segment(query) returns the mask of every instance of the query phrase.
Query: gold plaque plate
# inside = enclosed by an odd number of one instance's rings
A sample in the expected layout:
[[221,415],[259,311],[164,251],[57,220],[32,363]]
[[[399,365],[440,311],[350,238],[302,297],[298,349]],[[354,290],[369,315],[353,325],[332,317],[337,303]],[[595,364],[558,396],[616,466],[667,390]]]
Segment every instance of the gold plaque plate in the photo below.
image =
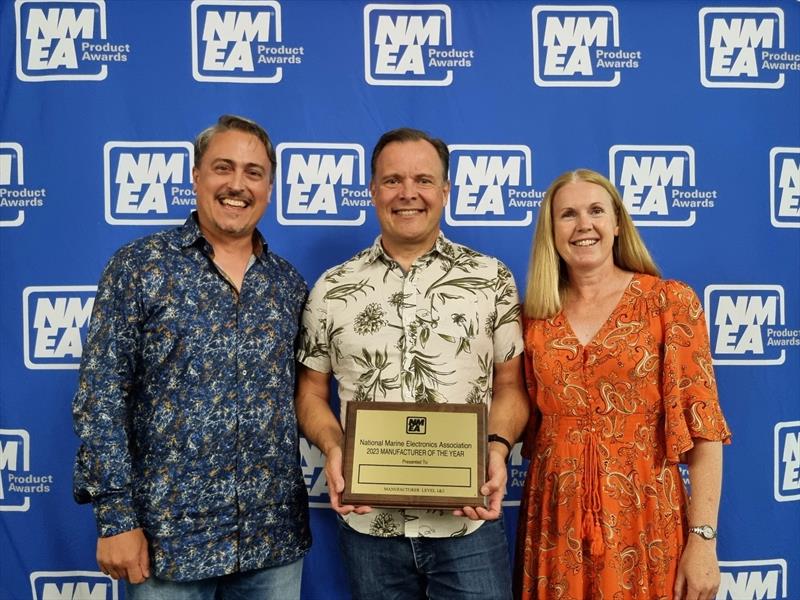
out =
[[348,402],[347,409],[344,461],[345,489],[343,495],[343,504],[391,507],[451,509],[467,506],[486,506],[486,498],[479,493],[486,477],[486,406],[482,404],[423,404],[384,402]]

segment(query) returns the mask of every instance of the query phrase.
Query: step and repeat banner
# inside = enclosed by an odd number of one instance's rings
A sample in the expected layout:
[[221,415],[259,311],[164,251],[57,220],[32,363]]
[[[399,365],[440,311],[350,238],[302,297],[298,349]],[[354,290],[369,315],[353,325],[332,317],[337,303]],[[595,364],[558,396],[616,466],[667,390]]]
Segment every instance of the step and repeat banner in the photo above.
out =
[[[71,423],[71,401],[99,274],[113,251],[130,240],[182,222],[195,204],[190,178],[194,135],[225,113],[245,114],[264,125],[277,144],[278,166],[271,204],[260,226],[272,248],[295,264],[308,282],[371,243],[378,231],[368,192],[370,149],[384,130],[407,125],[427,130],[450,143],[452,191],[442,226],[448,237],[504,259],[524,289],[528,250],[541,199],[550,181],[566,170],[584,166],[606,173],[617,186],[665,276],[689,282],[704,302],[723,407],[735,436],[726,449],[719,546],[723,577],[718,599],[800,598],[800,15],[797,0],[729,2],[682,0],[588,2],[472,1],[381,3],[299,0],[4,0],[0,1],[0,567],[0,599],[122,599],[123,588],[96,570],[94,521],[89,507],[74,504],[70,490],[76,442]],[[314,547],[305,562],[304,598],[347,598],[320,451],[303,440],[299,449],[310,497]],[[506,518],[511,540],[526,466],[517,448],[510,462]]]

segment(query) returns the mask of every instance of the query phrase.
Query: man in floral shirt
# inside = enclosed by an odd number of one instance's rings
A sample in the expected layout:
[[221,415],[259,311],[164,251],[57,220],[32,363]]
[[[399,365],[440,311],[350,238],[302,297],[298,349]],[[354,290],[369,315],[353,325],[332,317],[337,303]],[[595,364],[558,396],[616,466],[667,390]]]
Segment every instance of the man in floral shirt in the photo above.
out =
[[302,560],[310,545],[306,491],[299,465],[297,426],[292,403],[294,388],[294,344],[307,291],[303,279],[289,263],[272,252],[256,227],[270,199],[276,155],[266,131],[251,120],[227,115],[196,138],[193,176],[198,208],[182,226],[131,242],[113,255],[99,284],[73,408],[75,429],[82,442],[75,466],[74,495],[78,502],[93,504],[98,531],[97,560],[101,569],[115,579],[125,579],[127,599],[202,600],[227,597],[285,600],[299,597]]
[[[371,192],[381,232],[374,244],[346,262],[325,272],[314,286],[304,312],[297,358],[301,364],[296,401],[298,420],[306,436],[324,452],[331,505],[340,516],[340,544],[354,598],[510,598],[510,568],[500,506],[505,491],[507,455],[526,423],[528,407],[522,379],[520,308],[512,273],[498,260],[449,241],[440,233],[440,220],[449,192],[448,172],[449,154],[445,143],[415,129],[397,129],[382,135],[373,152]],[[332,374],[337,379],[343,424],[348,401],[388,401],[418,403],[485,403],[489,408],[489,434],[488,480],[480,492],[490,499],[486,508],[466,506],[457,511],[394,509],[341,505],[343,428],[329,405],[329,380]]]

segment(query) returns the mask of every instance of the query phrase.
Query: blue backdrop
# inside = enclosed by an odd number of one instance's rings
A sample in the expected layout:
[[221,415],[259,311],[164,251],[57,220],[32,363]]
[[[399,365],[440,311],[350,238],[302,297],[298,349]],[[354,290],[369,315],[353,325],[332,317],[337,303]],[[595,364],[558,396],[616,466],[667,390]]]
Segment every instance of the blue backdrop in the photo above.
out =
[[[272,247],[295,264],[311,284],[324,269],[349,257],[372,241],[378,226],[368,202],[369,152],[381,132],[404,124],[426,129],[452,144],[451,195],[444,226],[446,236],[504,259],[524,288],[529,243],[543,192],[554,176],[580,165],[608,173],[618,187],[665,275],[691,283],[705,303],[723,408],[734,433],[734,444],[726,449],[719,546],[723,575],[719,598],[800,598],[800,393],[800,2],[613,1],[602,5],[481,0],[441,3],[370,4],[353,1],[193,0],[0,0],[0,598],[120,598],[123,590],[97,571],[92,511],[71,501],[71,471],[77,441],[72,432],[70,405],[97,279],[111,252],[127,241],[182,221],[194,203],[190,178],[193,135],[227,111],[261,121],[279,144],[276,186],[261,227]],[[301,455],[312,504],[314,547],[305,563],[305,598],[347,598],[319,451],[303,441]],[[513,529],[524,468],[517,449],[511,462],[507,518]]]

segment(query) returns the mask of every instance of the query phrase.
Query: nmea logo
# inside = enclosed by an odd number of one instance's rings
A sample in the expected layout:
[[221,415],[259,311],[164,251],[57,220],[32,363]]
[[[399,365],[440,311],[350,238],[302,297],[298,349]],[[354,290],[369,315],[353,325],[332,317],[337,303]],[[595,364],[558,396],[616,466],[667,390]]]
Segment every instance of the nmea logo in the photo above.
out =
[[118,582],[110,577],[100,572],[84,571],[39,571],[30,573],[30,578],[33,600],[118,600]]
[[788,598],[787,569],[786,559],[768,559],[749,561],[719,561],[721,576],[720,584],[715,600],[775,600]]
[[20,429],[0,429],[0,511],[27,511],[30,506],[30,496],[17,491],[15,482],[17,478],[24,478],[28,476],[30,469],[30,439],[27,431]]
[[627,51],[620,48],[620,31],[618,10],[612,6],[564,6],[538,5],[532,11],[532,22],[534,81],[540,87],[616,87],[621,81],[620,68],[637,69],[642,58],[641,51]]
[[772,226],[779,228],[800,228],[800,147],[773,147],[770,152],[770,213]]
[[346,226],[358,226],[366,222],[366,210],[371,204],[370,193],[366,183],[364,149],[360,144],[338,143],[299,143],[282,143],[277,146],[276,190],[277,218],[281,225]]
[[451,10],[447,4],[367,4],[364,9],[364,53],[366,82],[371,85],[424,86],[449,86],[453,80],[453,68],[471,68],[475,51],[453,48]]
[[427,418],[422,416],[408,416],[406,419],[406,433],[413,434],[425,434],[426,432]]
[[42,207],[46,196],[46,188],[30,188],[24,187],[24,176],[23,149],[20,144],[12,142],[0,142],[0,227],[19,227],[25,222],[25,208]]
[[784,290],[781,285],[710,285],[705,288],[704,303],[709,329],[713,363],[717,365],[779,365],[785,362],[785,346],[800,346],[800,329],[785,328],[785,313]]
[[50,369],[55,370],[79,368],[83,344],[94,304],[97,286],[34,286],[23,289],[23,329],[24,363],[28,369]]
[[800,55],[793,55],[784,51],[784,16],[781,8],[719,7],[709,7],[699,10],[700,79],[703,86],[711,88],[782,88],[785,76],[780,70],[800,68]]
[[28,431],[21,429],[0,429],[0,511],[25,512],[30,509],[30,495],[35,494],[43,494],[51,492],[53,482],[53,474],[38,475],[30,471],[30,437]]
[[717,190],[700,190],[695,187],[695,154],[692,146],[682,145],[613,145],[609,151],[609,179],[620,189],[623,201],[635,224],[639,226],[688,227],[696,223],[696,208],[713,208],[717,197]]
[[15,0],[16,26],[16,72],[19,79],[26,82],[72,80],[104,80],[107,75],[107,66],[103,62],[125,62],[130,51],[130,44],[112,44],[106,41],[106,10],[104,0]]
[[330,508],[330,501],[325,470],[325,458],[321,451],[301,436],[299,439],[299,446],[301,461],[301,466],[306,487],[309,498],[309,507],[314,508]]
[[532,222],[532,209],[541,205],[541,194],[532,190],[532,154],[529,147],[522,145],[478,145],[456,144],[450,146],[450,165],[451,197],[445,209],[446,222],[452,226],[529,226]]
[[800,421],[776,423],[774,430],[774,496],[776,501],[781,502],[800,500]]
[[187,142],[155,142],[109,141],[104,146],[104,171],[105,221],[112,225],[173,225],[183,223],[196,204],[191,175],[194,158],[193,145]]
[[258,83],[276,83],[281,81],[283,74],[283,65],[302,63],[305,48],[287,46],[282,43],[281,5],[275,0],[194,0],[191,7],[192,33],[192,62],[194,79],[201,82]]

